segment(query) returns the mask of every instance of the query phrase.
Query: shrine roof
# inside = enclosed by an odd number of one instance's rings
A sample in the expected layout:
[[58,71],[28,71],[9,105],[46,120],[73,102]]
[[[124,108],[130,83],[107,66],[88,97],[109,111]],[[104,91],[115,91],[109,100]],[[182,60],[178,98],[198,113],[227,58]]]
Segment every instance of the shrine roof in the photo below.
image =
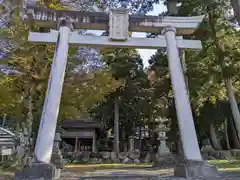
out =
[[101,122],[90,120],[92,119],[81,119],[79,120],[66,120],[62,122],[62,128],[88,128],[99,129],[103,128],[103,124]]

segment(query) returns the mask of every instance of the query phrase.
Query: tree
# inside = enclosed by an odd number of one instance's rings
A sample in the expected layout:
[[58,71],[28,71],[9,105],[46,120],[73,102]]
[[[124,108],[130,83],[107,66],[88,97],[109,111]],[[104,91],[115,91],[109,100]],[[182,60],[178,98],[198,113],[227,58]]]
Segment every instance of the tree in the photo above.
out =
[[84,76],[78,73],[71,73],[67,74],[65,81],[61,103],[60,112],[60,120],[71,119],[75,119],[84,114],[90,109],[96,107],[98,103],[105,100],[105,95],[112,92],[122,84],[121,81],[118,81],[113,78],[111,72],[107,68],[99,69],[94,72],[90,73],[86,73]]
[[134,127],[140,125],[146,118],[146,110],[148,106],[149,94],[149,89],[150,85],[147,78],[147,74],[143,68],[142,60],[136,50],[132,49],[110,48],[102,48],[101,53],[103,57],[103,61],[108,65],[113,75],[116,80],[122,80],[124,84],[107,96],[107,101],[102,103],[96,108],[93,111],[96,116],[104,121],[109,129],[114,129],[114,133],[115,141],[114,149],[117,153],[119,150],[119,139],[123,140],[127,137],[134,135]]
[[[95,10],[99,11],[100,10],[107,11],[111,8],[116,7],[118,7],[122,5],[127,6],[130,11],[134,13],[139,12],[145,13],[150,11],[153,10],[153,4],[161,2],[158,0],[144,0],[146,1],[138,0],[101,0],[97,0],[80,2],[74,0],[70,0],[61,2],[62,1],[48,0],[43,0],[44,4],[48,6],[51,4],[62,4],[66,6],[67,7],[73,7],[79,9],[85,9],[91,7],[90,10]],[[98,9],[94,8],[95,5]]]
[[[9,52],[1,62],[9,69],[12,70],[12,73],[3,75],[6,77],[11,77],[14,81],[13,85],[15,96],[20,97],[19,106],[15,109],[14,116],[18,116],[18,122],[23,129],[28,129],[29,139],[33,131],[36,134],[41,115],[42,108],[44,100],[46,88],[53,56],[54,49],[54,45],[42,45],[32,44],[31,42],[27,42],[27,38],[29,30],[29,26],[20,24],[20,20],[16,17],[16,21],[11,23],[11,25],[4,29],[2,36],[8,44]],[[69,59],[66,79],[63,92],[63,100],[61,104],[61,111],[59,119],[74,118],[86,112],[89,106],[93,106],[97,102],[104,100],[104,96],[119,86],[120,82],[113,79],[110,71],[106,67],[102,66],[99,67],[94,65],[88,66],[87,58],[83,55],[81,57],[77,56],[73,56],[76,52],[76,48],[69,48]],[[77,67],[81,65],[87,67],[87,71]],[[43,28],[33,27],[37,31]],[[91,92],[93,96],[87,96],[87,94]]]
[[10,114],[14,113],[13,109],[16,108],[21,100],[21,99],[15,92],[14,80],[13,78],[2,75],[0,83],[0,110],[1,114],[6,114],[10,115]]
[[[192,52],[185,52],[185,62],[186,62],[189,92],[196,126],[198,133],[200,139],[204,138],[202,134],[207,133],[213,141],[214,137],[218,136],[225,122],[226,116],[217,116],[218,109],[216,105],[219,101],[227,98],[227,93],[233,96],[231,86],[226,83],[230,77],[238,90],[239,87],[237,78],[238,70],[238,45],[239,41],[238,37],[238,33],[232,24],[228,19],[229,10],[229,1],[195,1],[181,0],[177,9],[180,17],[183,16],[208,14],[199,28],[193,36],[189,36],[186,38],[193,38],[202,40],[203,45],[203,49],[200,53]],[[162,95],[171,101],[172,95],[170,90],[170,86],[166,87],[163,87],[166,82],[163,78],[168,76],[167,67],[166,53],[162,50],[157,52],[150,60],[150,70],[155,72],[151,76],[155,84],[162,84],[162,91],[158,88],[158,92],[166,92]],[[176,135],[176,123],[175,108],[171,102],[172,107],[170,110],[172,124],[172,129],[173,135]],[[208,13],[214,13],[214,23],[209,21],[210,17]],[[214,140],[214,147],[219,150],[219,144],[218,146]],[[211,117],[215,120],[209,121],[207,117]],[[225,84],[231,88],[226,89],[223,84]],[[171,10],[169,6],[168,11],[173,11],[177,8]],[[235,104],[234,108],[238,110],[236,103]],[[176,2],[171,1],[176,7]],[[202,127],[210,127],[206,129],[202,129]],[[213,27],[214,25],[215,33],[213,33]],[[221,57],[221,64],[218,62]],[[216,49],[221,49],[222,53]],[[175,13],[167,13],[171,15]],[[239,97],[237,93],[235,97]],[[216,129],[216,133],[214,133],[214,129]],[[157,91],[157,86],[155,86],[155,87]]]
[[[201,106],[200,102],[205,103],[206,98],[209,98],[215,104],[217,100],[226,99],[226,92],[227,92],[230,102],[236,128],[239,129],[239,112],[236,101],[234,93],[232,86],[232,80],[236,79],[239,58],[235,55],[239,53],[238,45],[239,41],[238,36],[238,32],[232,24],[228,20],[228,15],[231,9],[229,9],[229,1],[191,1],[183,0],[180,7],[179,12],[182,15],[192,15],[207,14],[206,18],[199,29],[194,36],[196,38],[202,40],[203,44],[203,50],[198,54],[188,53],[188,58],[189,66],[195,64],[195,68],[188,68],[191,72],[191,76],[194,71],[201,67],[201,74],[199,70],[196,77],[196,78],[205,81],[200,84],[201,91],[196,92],[196,87],[191,89],[195,91],[195,92],[190,92],[191,96],[198,94],[197,102]],[[194,84],[198,84],[193,82],[193,78],[190,77],[190,86]],[[223,88],[224,82],[227,88],[228,89]],[[197,62],[195,60],[205,62],[203,63]],[[202,57],[199,60],[198,57]],[[223,77],[224,81],[221,81]]]

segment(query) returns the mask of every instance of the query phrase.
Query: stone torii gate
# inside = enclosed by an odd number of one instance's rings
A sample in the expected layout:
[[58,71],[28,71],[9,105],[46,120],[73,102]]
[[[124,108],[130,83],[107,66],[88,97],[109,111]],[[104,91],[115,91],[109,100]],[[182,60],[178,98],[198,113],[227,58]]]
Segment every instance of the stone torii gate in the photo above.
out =
[[[185,160],[185,164],[177,167],[175,171],[177,176],[190,176],[197,177],[202,176],[206,177],[210,176],[214,176],[218,173],[214,167],[204,164],[199,147],[192,113],[179,54],[179,49],[192,50],[200,50],[202,47],[200,40],[186,40],[181,36],[176,36],[177,34],[182,35],[192,34],[198,27],[204,16],[188,17],[177,17],[145,16],[129,15],[129,11],[123,8],[116,9],[112,9],[110,13],[90,12],[64,11],[38,8],[24,4],[25,11],[22,15],[25,20],[45,27],[54,28],[57,26],[58,30],[52,30],[48,33],[30,32],[28,40],[37,43],[55,43],[56,47],[50,76],[37,139],[35,150],[35,156],[36,162],[30,167],[22,173],[25,177],[33,175],[37,178],[49,178],[53,171],[54,167],[50,165],[53,145],[61,97],[68,54],[69,45],[74,44],[84,46],[99,47],[140,48],[151,49],[166,48],[169,63],[169,67],[176,106],[178,121]],[[80,35],[72,28],[79,29],[109,30],[109,36],[88,36]],[[136,32],[153,32],[157,33],[161,32],[163,34],[155,38],[138,38],[128,37],[129,31]]]

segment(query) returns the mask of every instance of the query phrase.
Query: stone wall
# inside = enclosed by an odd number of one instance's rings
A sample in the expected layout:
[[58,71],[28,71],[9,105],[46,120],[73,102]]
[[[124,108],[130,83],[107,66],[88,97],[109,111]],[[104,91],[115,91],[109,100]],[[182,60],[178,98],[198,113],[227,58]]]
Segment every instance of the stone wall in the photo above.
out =
[[202,155],[205,161],[206,160],[213,160],[218,159],[225,160],[236,159],[240,159],[240,151],[239,149],[225,150],[217,150],[219,151],[214,150],[211,146],[207,146],[207,147],[202,148]]
[[[63,154],[65,160],[67,160],[67,163],[88,163],[92,164],[105,163],[137,163],[135,164],[142,163],[153,163],[160,166],[166,166],[171,165],[176,163],[178,157],[175,155],[170,154],[165,156],[160,156],[155,153],[145,152],[141,152],[138,150],[133,150],[135,151],[127,152],[122,152],[117,154],[114,152],[109,152],[105,151],[96,153],[92,152],[78,152],[74,153],[72,152],[68,152]],[[206,147],[202,149],[202,155],[204,160],[211,160],[220,159],[224,160],[235,159],[240,159],[240,150],[235,149],[231,150],[225,150],[217,151],[210,147]]]
[[117,154],[114,152],[101,152],[97,153],[91,152],[78,152],[74,153],[70,152],[64,154],[64,159],[69,161],[66,162],[69,163],[88,163],[92,164],[105,163],[127,163],[125,164],[132,163],[138,164],[141,163],[153,163],[165,165],[174,163],[174,159],[175,159],[172,155],[161,157],[160,157],[155,153],[146,153],[148,152],[142,153],[141,154],[139,150],[133,150],[135,151],[127,152],[122,152]]

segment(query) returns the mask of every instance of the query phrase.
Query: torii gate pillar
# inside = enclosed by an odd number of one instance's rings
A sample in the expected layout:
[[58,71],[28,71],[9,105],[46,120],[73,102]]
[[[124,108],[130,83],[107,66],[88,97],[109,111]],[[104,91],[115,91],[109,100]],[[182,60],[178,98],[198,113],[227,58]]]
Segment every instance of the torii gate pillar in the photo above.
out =
[[198,143],[194,122],[186,85],[185,80],[179,53],[179,48],[177,47],[176,34],[176,28],[171,26],[167,26],[162,30],[162,34],[166,37],[167,48],[168,64],[171,76],[171,80],[177,114],[180,133],[184,156],[183,158],[184,162],[179,162],[174,172],[176,176],[181,177],[194,178],[198,177],[211,178],[217,176],[218,172],[216,167],[211,165],[205,164],[202,158]]
[[54,140],[59,111],[61,97],[67,62],[69,45],[68,41],[69,39],[69,34],[71,30],[70,23],[64,19],[59,19],[59,29],[57,33],[57,39],[55,51],[49,79],[48,84],[48,88],[46,94],[38,133],[35,147],[33,163],[31,166],[26,168],[20,173],[15,176],[14,180],[23,180],[31,178],[32,179],[59,179],[60,177],[61,170],[56,168],[56,166],[50,163],[51,161]]

